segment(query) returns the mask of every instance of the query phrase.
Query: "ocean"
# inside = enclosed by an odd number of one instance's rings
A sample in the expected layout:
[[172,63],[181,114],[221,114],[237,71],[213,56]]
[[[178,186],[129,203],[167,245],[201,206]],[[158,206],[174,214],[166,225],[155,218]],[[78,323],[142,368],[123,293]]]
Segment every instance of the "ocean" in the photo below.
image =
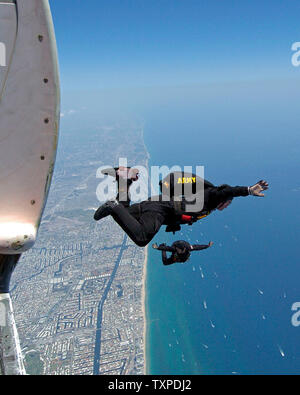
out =
[[237,84],[186,89],[179,87],[173,90],[173,100],[163,102],[158,100],[156,105],[144,114],[145,124],[144,133],[145,143],[150,155],[149,165],[205,166],[205,177],[214,184],[251,185],[264,178],[271,184],[264,198],[247,197],[235,199],[232,205],[222,212],[216,212],[192,226],[183,226],[181,232],[174,234],[164,233],[164,226],[152,242],[171,244],[174,240],[184,239],[194,243],[207,244],[211,239],[214,243],[213,248],[193,253],[189,262],[165,267],[161,261],[161,253],[149,248],[147,265],[146,296],[147,333],[146,340],[147,374],[209,374],[300,374],[300,327],[292,325],[293,303],[300,302],[299,281],[299,210],[298,206],[300,190],[299,177],[299,113],[297,106],[299,95],[294,84],[290,81]]

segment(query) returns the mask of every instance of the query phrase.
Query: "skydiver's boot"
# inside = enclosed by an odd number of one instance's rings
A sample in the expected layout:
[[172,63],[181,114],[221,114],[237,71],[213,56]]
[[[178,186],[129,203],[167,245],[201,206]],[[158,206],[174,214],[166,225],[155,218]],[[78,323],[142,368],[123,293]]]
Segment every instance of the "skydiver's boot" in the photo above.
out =
[[112,209],[118,205],[119,205],[119,202],[116,200],[110,200],[112,201],[108,201],[102,205],[98,208],[94,215],[94,219],[97,221],[98,221],[112,214]]
[[105,175],[108,175],[114,177],[117,181],[120,177],[126,179],[130,179],[134,181],[138,180],[139,174],[139,170],[135,168],[127,167],[119,166],[121,167],[103,169],[101,172]]

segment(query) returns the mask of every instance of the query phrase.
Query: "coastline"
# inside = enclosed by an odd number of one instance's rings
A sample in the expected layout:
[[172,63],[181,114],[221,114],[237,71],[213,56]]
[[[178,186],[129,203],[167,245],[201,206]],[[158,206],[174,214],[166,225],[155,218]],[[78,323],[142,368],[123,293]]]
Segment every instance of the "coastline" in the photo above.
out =
[[145,249],[145,253],[143,271],[143,277],[142,298],[142,308],[144,327],[143,336],[144,344],[144,348],[143,352],[144,356],[144,375],[148,374],[147,373],[146,356],[146,342],[147,334],[146,305],[146,284],[147,274],[148,254],[148,245]]
[[[147,324],[146,303],[146,284],[147,276],[148,254],[148,246],[146,246],[144,251],[145,255],[144,257],[143,272],[143,276],[142,297],[142,309],[144,326],[143,335],[144,347],[143,351],[144,359],[144,370],[143,372],[145,376],[147,373],[147,350],[146,352],[147,344]],[[149,166],[150,154],[147,149],[145,142],[144,135],[144,124],[141,129],[141,137],[146,155],[146,161],[145,159],[147,169],[149,174]]]

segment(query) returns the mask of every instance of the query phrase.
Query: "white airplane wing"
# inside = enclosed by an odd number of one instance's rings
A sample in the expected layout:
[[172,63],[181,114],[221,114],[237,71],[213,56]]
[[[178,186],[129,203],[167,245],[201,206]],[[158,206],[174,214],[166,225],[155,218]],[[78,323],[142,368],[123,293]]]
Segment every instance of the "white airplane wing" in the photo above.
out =
[[59,103],[59,78],[55,38],[48,0],[0,0],[0,7],[0,374],[25,374],[19,341],[9,291],[9,283],[12,272],[22,253],[28,250],[34,244],[48,193],[54,166],[57,144],[60,114]]
[[0,1],[0,39],[1,43],[0,60],[0,115],[0,254],[14,254],[26,251],[33,245],[47,196],[52,174],[56,152],[60,113],[59,106],[59,82],[55,39],[49,6],[47,0],[22,0],[10,1]]

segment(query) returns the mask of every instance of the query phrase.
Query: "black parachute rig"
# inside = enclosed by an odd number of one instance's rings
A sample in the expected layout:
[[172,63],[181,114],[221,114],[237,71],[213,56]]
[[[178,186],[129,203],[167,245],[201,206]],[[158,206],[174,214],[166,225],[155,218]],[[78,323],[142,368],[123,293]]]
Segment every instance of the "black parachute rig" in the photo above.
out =
[[162,199],[170,199],[174,201],[175,214],[174,219],[166,228],[166,232],[171,232],[174,234],[181,230],[181,225],[187,224],[191,225],[201,219],[209,215],[210,211],[203,209],[199,212],[193,211],[188,208],[189,207],[196,203],[196,197],[203,193],[203,198],[206,189],[214,187],[214,185],[208,181],[195,174],[182,171],[177,171],[169,174],[159,182],[160,190],[162,195]]

